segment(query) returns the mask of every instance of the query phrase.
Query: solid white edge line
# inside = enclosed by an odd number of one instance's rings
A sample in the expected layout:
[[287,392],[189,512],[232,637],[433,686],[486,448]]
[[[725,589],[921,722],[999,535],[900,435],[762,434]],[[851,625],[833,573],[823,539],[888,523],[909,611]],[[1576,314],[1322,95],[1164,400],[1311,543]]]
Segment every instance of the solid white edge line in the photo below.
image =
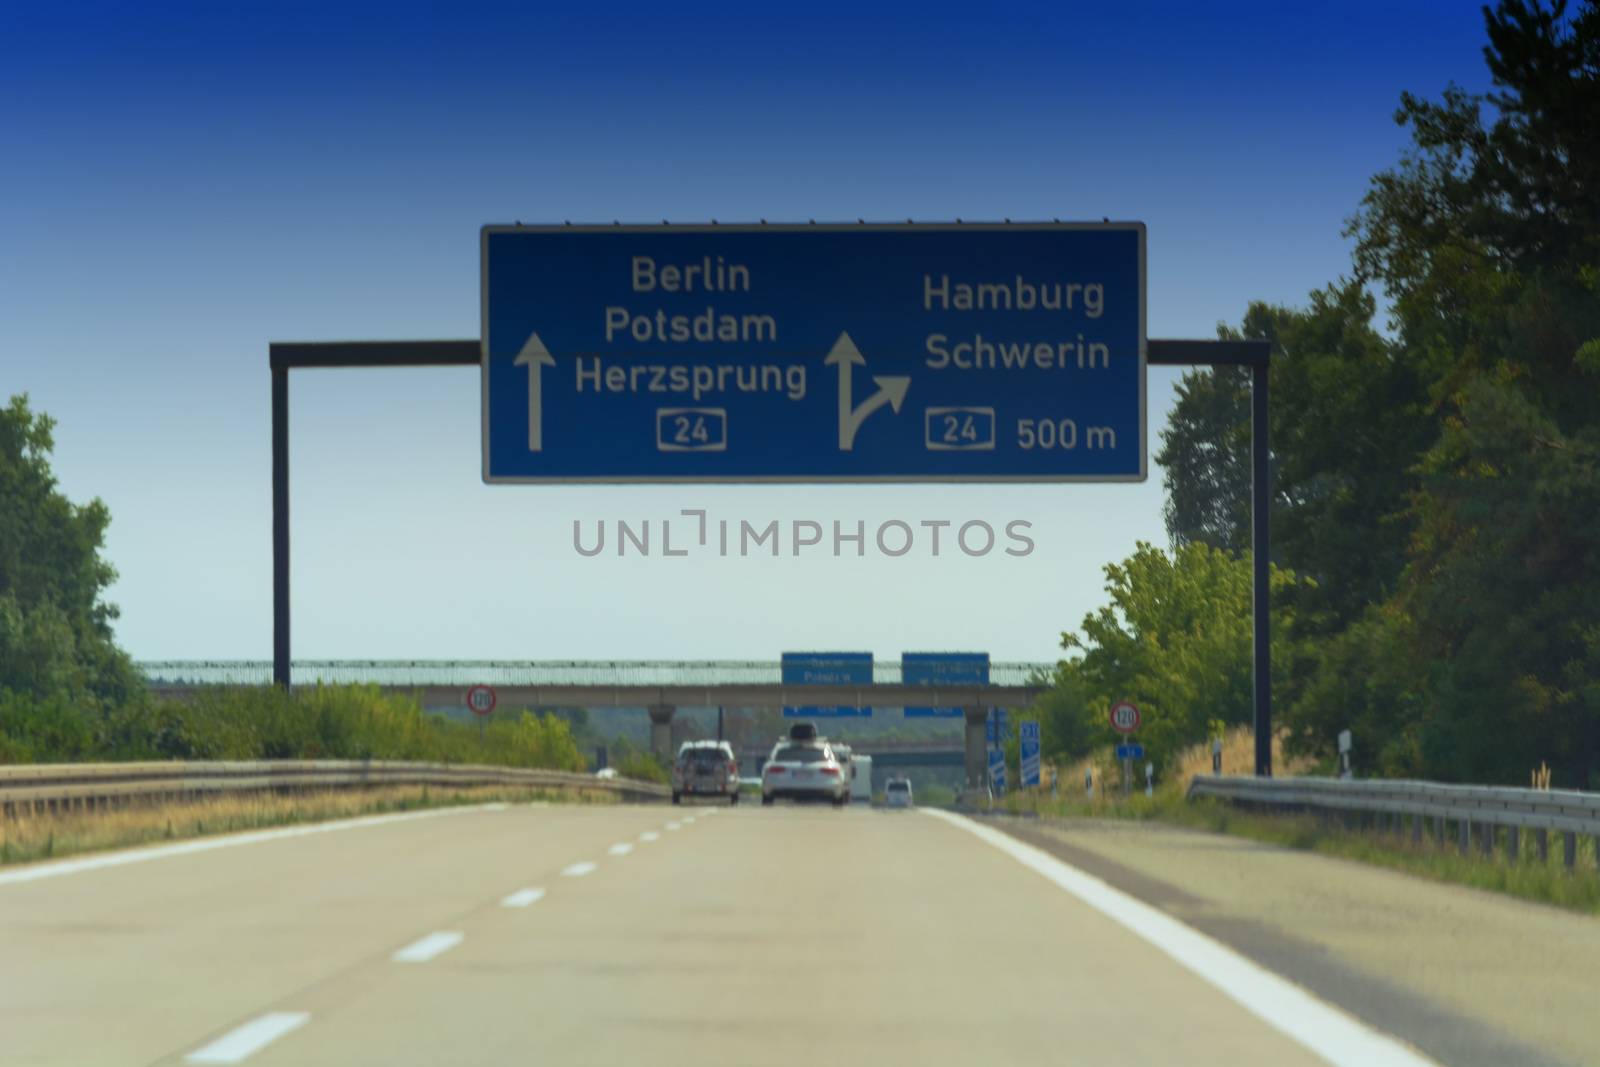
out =
[[440,931],[431,933],[393,953],[391,957],[392,961],[402,963],[420,963],[429,961],[460,944],[464,939],[464,934],[453,931]]
[[1438,1067],[1436,1061],[1361,1022],[1349,1014],[1177,920],[1031,845],[954,813],[923,808],[918,810],[977,836],[1162,951],[1257,1017],[1336,1067]]
[[623,856],[628,854],[632,851],[634,846],[630,843],[624,842],[619,842],[609,847],[608,854],[615,856]]
[[597,864],[591,861],[582,861],[568,866],[560,873],[566,877],[581,877],[589,874],[593,872],[597,869]]
[[237,1064],[277,1039],[299,1028],[309,1021],[310,1015],[305,1012],[270,1012],[237,1027],[203,1047],[185,1056],[183,1061],[194,1064]]
[[21,883],[167,858],[290,838],[349,830],[422,819],[481,812],[492,809],[485,804],[462,807],[441,808],[424,811],[378,815],[205,838],[173,844],[106,853],[0,871],[0,885]]
[[525,908],[541,899],[545,895],[545,890],[541,888],[525,888],[512,893],[502,899],[500,903],[502,907],[513,908]]

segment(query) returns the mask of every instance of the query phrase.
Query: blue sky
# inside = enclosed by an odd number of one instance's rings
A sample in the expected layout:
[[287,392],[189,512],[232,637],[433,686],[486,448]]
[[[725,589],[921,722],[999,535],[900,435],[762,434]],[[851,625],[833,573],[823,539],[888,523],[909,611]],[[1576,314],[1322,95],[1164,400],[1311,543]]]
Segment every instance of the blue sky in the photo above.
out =
[[[520,6],[111,4],[10,6],[0,20],[0,387],[58,418],[56,470],[71,497],[108,502],[121,641],[138,658],[267,658],[271,651],[268,341],[477,336],[479,226],[492,222],[1051,218],[1144,220],[1148,227],[1150,336],[1207,337],[1256,299],[1293,304],[1349,269],[1342,229],[1372,174],[1396,162],[1406,136],[1390,119],[1403,89],[1433,97],[1449,82],[1483,87],[1482,26],[1477,4],[1390,2],[1325,5],[1145,3],[1047,6],[807,5],[776,14],[757,6]],[[478,378],[472,370],[301,373],[292,385],[295,636],[297,657],[773,658],[786,649],[982,649],[1001,659],[1054,659],[1060,635],[1101,602],[1101,568],[1143,539],[1165,544],[1159,467],[1143,486],[870,487],[484,487],[479,478]],[[586,559],[571,549],[571,523],[670,518],[689,507],[731,519],[1030,521],[1038,548],[1028,558]],[[1152,456],[1177,374],[1152,369],[1149,401]]]

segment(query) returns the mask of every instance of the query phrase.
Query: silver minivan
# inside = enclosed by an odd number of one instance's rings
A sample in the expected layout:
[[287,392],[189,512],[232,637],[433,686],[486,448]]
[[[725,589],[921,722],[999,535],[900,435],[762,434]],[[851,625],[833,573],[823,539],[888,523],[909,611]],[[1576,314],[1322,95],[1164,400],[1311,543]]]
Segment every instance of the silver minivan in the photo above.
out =
[[886,783],[885,792],[885,806],[891,808],[909,808],[913,806],[913,797],[911,785],[908,779],[896,778]]

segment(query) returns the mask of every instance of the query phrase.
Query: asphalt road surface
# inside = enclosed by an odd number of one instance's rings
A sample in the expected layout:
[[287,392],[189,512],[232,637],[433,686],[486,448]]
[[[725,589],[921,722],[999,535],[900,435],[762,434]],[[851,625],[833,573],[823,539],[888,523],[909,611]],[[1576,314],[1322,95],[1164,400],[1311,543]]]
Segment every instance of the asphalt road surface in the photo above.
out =
[[1437,1061],[1149,903],[990,825],[933,813],[797,808],[490,806],[270,831],[0,871],[0,1065],[129,1065],[207,1063],[348,1065],[675,1064],[1142,1064],[1408,1067]]

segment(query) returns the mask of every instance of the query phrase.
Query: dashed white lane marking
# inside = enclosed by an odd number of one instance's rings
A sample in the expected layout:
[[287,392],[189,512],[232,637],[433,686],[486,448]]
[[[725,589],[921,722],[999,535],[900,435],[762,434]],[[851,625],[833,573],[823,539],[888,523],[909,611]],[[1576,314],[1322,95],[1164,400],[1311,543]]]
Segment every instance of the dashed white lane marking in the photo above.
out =
[[391,958],[394,962],[409,963],[418,963],[430,961],[461,943],[464,938],[462,933],[450,931],[442,931],[430,934],[395,952]]
[[634,846],[630,843],[625,842],[622,842],[611,845],[607,852],[613,856],[622,856],[626,855],[632,851]]
[[664,828],[668,831],[676,831],[680,829],[680,823],[675,821],[666,823]]
[[656,831],[643,831],[639,836],[639,840],[647,843],[659,840],[660,836]]
[[541,888],[525,888],[510,894],[500,901],[501,907],[514,908],[525,908],[541,899],[545,895],[545,890]]
[[579,877],[587,875],[591,873],[597,869],[597,864],[590,861],[583,861],[570,865],[561,872],[563,876],[570,877]]
[[974,834],[1156,947],[1268,1024],[1336,1067],[1438,1067],[1436,1062],[1264,968],[1161,911],[1126,894],[1039,849],[959,815],[925,808],[919,810]]
[[238,1064],[270,1043],[304,1025],[311,1018],[308,1012],[271,1012],[242,1025],[183,1058],[187,1064]]
[[692,824],[695,820],[696,816],[686,816],[681,819],[682,824]]
[[473,806],[371,816],[316,824],[250,832],[205,839],[26,866],[19,869],[0,872],[0,885],[28,882],[72,874],[283,839],[342,831],[401,822],[488,811],[486,804]]

